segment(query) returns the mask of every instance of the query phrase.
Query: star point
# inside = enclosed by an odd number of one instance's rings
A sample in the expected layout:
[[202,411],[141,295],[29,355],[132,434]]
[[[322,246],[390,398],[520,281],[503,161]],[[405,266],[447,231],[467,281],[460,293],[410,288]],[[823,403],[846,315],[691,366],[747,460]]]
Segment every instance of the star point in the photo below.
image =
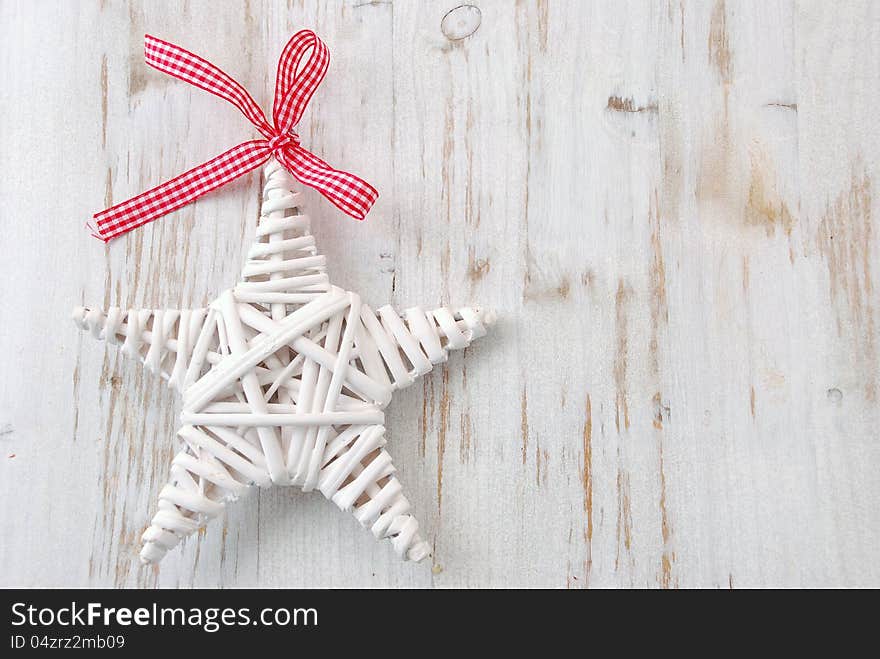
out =
[[400,556],[418,562],[430,554],[385,445],[384,411],[396,389],[406,387],[446,358],[450,350],[463,348],[485,334],[495,315],[476,308],[422,310],[417,307],[399,313],[388,304],[374,312],[357,294],[332,285],[326,271],[326,258],[318,252],[307,216],[299,214],[299,195],[292,191],[293,178],[274,160],[267,167],[261,218],[239,282],[202,309],[75,309],[74,321],[97,338],[120,346],[123,354],[140,360],[148,371],[163,378],[183,399],[179,436],[184,447],[173,459],[169,481],[160,492],[157,511],[143,536],[142,561],[155,564],[184,538],[203,527],[249,487],[296,486],[307,492],[315,489],[370,529],[377,538],[387,538]]

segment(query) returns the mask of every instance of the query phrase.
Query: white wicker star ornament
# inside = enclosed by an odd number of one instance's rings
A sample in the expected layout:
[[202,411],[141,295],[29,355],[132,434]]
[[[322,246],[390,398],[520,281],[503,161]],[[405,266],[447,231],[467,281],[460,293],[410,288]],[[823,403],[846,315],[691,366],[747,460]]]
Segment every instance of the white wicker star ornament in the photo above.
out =
[[273,160],[267,167],[261,220],[239,283],[203,309],[163,310],[75,309],[76,324],[142,362],[147,370],[161,377],[184,397],[179,435],[185,446],[172,460],[170,480],[160,492],[157,511],[142,538],[141,560],[154,564],[183,539],[205,525],[249,486],[285,485],[317,490],[344,510],[348,510],[378,538],[388,538],[399,556],[418,561],[429,555],[429,545],[423,541],[385,445],[384,413],[394,390],[406,386],[447,358],[448,350],[465,348],[483,334],[492,317],[476,308],[395,311],[388,305],[373,312],[356,294],[331,285],[325,269],[325,257],[318,254],[307,217],[299,213],[293,178]]

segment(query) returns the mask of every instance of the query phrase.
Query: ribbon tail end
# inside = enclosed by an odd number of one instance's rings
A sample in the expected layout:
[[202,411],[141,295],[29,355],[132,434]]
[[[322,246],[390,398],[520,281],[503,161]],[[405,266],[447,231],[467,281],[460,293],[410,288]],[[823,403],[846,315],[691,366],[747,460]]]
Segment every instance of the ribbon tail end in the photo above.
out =
[[95,214],[92,219],[84,222],[85,227],[89,230],[91,236],[100,240],[104,243],[108,243],[111,239],[111,237],[108,237],[102,234],[100,229],[95,221],[97,220],[99,214]]
[[371,211],[373,207],[379,196],[379,192],[370,186],[372,190],[372,199],[369,200],[365,209],[357,215],[352,216],[359,221],[364,221]]

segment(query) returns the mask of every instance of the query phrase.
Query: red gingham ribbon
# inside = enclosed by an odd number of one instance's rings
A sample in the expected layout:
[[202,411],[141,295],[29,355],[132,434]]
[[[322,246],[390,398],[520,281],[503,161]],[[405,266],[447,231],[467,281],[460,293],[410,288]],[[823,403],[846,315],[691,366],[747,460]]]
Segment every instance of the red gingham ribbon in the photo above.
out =
[[[326,46],[312,31],[304,30],[295,34],[286,45],[279,60],[273,109],[274,126],[268,122],[262,110],[244,88],[224,72],[204,59],[180,47],[149,35],[145,35],[145,61],[159,70],[211,93],[235,105],[266,139],[245,142],[157,187],[94,215],[93,234],[105,242],[178,209],[264,163],[270,156],[274,156],[299,181],[317,190],[345,213],[359,220],[363,220],[379,193],[369,184],[353,174],[335,169],[300,145],[298,136],[293,129],[325,75],[329,64],[329,52]],[[297,74],[301,62],[310,49],[311,53]]]

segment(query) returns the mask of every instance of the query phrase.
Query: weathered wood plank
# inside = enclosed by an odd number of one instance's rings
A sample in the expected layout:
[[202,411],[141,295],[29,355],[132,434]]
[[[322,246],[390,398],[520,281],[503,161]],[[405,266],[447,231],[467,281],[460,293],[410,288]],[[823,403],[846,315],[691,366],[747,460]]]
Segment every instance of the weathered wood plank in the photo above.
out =
[[[0,300],[0,582],[4,585],[229,586],[717,586],[880,585],[880,442],[876,201],[880,145],[874,113],[880,102],[880,8],[872,2],[608,2],[475,0],[461,22],[445,17],[459,2],[208,2],[185,3],[1,3],[0,192],[4,294]],[[150,70],[141,62],[146,30],[208,55],[268,105],[277,56],[287,37],[299,27],[314,27],[332,48],[331,70],[300,127],[304,142],[329,161],[359,172],[382,193],[368,222],[356,225],[309,191],[309,213],[336,284],[358,290],[370,304],[482,303],[501,314],[493,337],[456,356],[419,386],[398,394],[388,415],[390,450],[434,550],[433,566],[400,564],[390,550],[321,498],[283,490],[253,492],[154,571],[135,563],[137,544],[174,452],[177,406],[171,396],[131,364],[66,323],[68,307],[82,303],[130,306],[200,305],[234,281],[257,219],[260,182],[256,173],[104,249],[81,228],[82,221],[102,204],[128,197],[252,135],[236,110]]]

